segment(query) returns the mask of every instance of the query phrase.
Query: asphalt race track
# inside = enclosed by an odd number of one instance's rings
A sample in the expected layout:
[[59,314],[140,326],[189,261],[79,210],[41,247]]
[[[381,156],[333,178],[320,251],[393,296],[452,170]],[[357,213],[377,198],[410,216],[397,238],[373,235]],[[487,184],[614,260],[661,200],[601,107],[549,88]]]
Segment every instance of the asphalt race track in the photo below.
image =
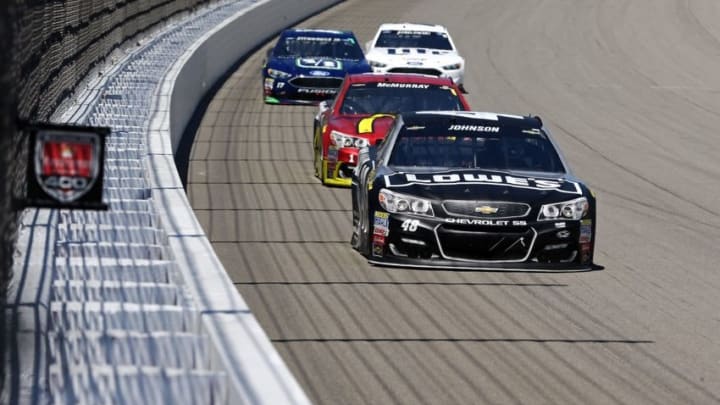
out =
[[467,404],[484,403],[577,404],[600,403],[653,404],[720,404],[720,67],[720,3],[716,0],[624,0],[602,1],[535,0],[454,0],[450,2],[410,0],[350,0],[305,22],[302,26],[352,29],[364,44],[381,22],[431,22],[447,25],[467,60],[466,85],[471,106],[477,110],[541,114],[576,173],[593,187],[599,202],[596,262],[605,270],[583,273],[553,274],[428,271],[373,267],[350,248],[351,218],[350,190],[323,188],[313,176],[311,140],[314,107],[266,106],[261,101],[260,68],[266,46],[250,57],[217,93],[200,125],[191,154],[188,189],[192,205],[232,279],[311,398],[321,404]]

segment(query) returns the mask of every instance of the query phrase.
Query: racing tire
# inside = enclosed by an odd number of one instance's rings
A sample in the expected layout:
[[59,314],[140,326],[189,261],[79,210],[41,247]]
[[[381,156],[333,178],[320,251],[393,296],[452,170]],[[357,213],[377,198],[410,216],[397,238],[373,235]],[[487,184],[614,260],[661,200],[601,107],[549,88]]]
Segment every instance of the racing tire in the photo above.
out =
[[320,174],[319,178],[322,184],[325,185],[327,184],[327,172],[324,170],[322,170],[322,160],[321,158],[319,162],[320,168]]
[[352,248],[356,250],[360,250],[360,229],[358,224],[359,220],[358,218],[353,217],[353,231],[351,237],[350,243]]
[[[370,218],[367,205],[358,201],[358,218],[352,238],[352,246],[364,256],[369,257],[370,253],[371,237],[371,227]],[[358,197],[359,200],[362,197]]]
[[371,237],[371,233],[368,231],[366,231],[364,236],[361,231],[361,233],[360,234],[360,241],[359,249],[358,249],[361,254],[367,257],[371,256],[370,255]]
[[351,239],[351,246],[361,254],[367,257],[370,253],[370,232],[367,231],[363,232],[362,225],[362,219],[359,219],[357,223]]

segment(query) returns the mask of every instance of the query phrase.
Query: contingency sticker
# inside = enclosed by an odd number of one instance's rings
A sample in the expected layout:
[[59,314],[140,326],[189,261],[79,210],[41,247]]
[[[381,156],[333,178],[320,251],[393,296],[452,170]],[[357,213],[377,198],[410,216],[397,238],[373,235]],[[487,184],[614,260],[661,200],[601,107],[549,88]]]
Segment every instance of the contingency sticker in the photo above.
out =
[[375,213],[374,226],[374,230],[373,234],[377,236],[383,236],[383,245],[384,243],[384,237],[389,234],[389,214],[385,212],[377,211]]
[[590,260],[591,252],[591,248],[590,244],[581,244],[580,247],[580,251],[581,251],[580,255],[580,259],[582,263],[588,263]]
[[372,190],[374,186],[375,177],[376,173],[375,169],[371,169],[371,170],[368,174],[368,180],[367,187],[368,191]]
[[384,246],[380,244],[377,244],[373,243],[372,251],[372,255],[378,257],[382,257],[383,255]]
[[580,234],[579,241],[582,245],[582,243],[590,243],[592,240],[592,220],[582,220],[580,227]]
[[384,235],[377,235],[377,234],[373,236],[373,245],[385,246],[386,239]]
[[267,90],[272,90],[274,83],[274,79],[270,78],[266,78],[264,81],[264,88]]
[[372,243],[372,255],[378,257],[382,257],[383,255],[386,242],[386,238],[389,233],[389,214],[385,212],[377,211],[376,210],[374,220],[374,227]]
[[327,172],[326,177],[331,178],[335,176],[334,173],[337,166],[338,155],[338,151],[336,148],[330,147],[328,151]]

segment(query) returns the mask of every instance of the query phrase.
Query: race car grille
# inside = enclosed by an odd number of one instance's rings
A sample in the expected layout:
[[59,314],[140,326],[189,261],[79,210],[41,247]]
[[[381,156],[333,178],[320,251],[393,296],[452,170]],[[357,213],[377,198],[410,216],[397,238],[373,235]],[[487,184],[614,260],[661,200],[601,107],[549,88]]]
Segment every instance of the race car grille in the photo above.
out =
[[441,203],[446,212],[450,215],[483,218],[491,218],[493,219],[526,217],[529,213],[531,208],[528,204],[522,203],[484,201],[447,200]]
[[527,260],[537,235],[533,228],[515,231],[469,230],[444,225],[435,230],[442,255],[448,259],[468,261],[476,261],[517,262]]
[[439,76],[443,73],[437,69],[423,68],[414,68],[405,67],[401,68],[393,68],[388,70],[388,72],[393,73],[403,73],[418,74],[422,74],[435,76]]
[[328,88],[339,88],[342,82],[342,78],[331,78],[309,77],[298,77],[292,79],[289,81],[292,85],[296,87],[307,88],[319,88],[323,89]]

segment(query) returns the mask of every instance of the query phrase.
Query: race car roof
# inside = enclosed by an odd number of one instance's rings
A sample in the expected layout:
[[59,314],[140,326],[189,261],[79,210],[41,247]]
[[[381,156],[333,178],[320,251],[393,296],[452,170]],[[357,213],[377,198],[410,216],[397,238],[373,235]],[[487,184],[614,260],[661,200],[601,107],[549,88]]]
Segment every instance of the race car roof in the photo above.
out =
[[439,25],[428,24],[412,23],[385,23],[380,25],[379,31],[393,30],[406,31],[419,31],[438,32],[447,33],[446,27]]
[[421,125],[424,123],[440,123],[445,122],[455,125],[467,125],[472,126],[490,122],[501,127],[508,126],[530,128],[542,128],[542,122],[539,117],[525,116],[487,112],[465,111],[420,111],[401,114],[405,126]]
[[351,84],[358,83],[396,82],[399,83],[416,83],[442,86],[443,85],[455,87],[454,86],[451,79],[431,75],[396,73],[364,73],[358,74],[349,75],[346,80]]
[[281,36],[304,36],[327,37],[352,37],[353,35],[352,31],[344,30],[337,30],[315,29],[287,29],[282,32]]

